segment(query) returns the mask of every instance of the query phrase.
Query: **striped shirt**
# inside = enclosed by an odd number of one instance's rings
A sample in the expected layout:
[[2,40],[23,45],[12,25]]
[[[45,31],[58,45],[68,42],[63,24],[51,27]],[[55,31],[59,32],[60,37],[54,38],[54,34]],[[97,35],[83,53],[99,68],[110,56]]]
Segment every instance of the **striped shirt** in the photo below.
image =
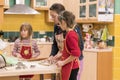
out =
[[13,56],[17,56],[17,54],[20,54],[21,49],[22,45],[27,45],[32,47],[32,53],[33,51],[32,57],[36,57],[39,56],[40,52],[38,48],[37,43],[35,40],[27,39],[22,40],[18,39],[17,39],[14,44],[14,47],[12,53]]

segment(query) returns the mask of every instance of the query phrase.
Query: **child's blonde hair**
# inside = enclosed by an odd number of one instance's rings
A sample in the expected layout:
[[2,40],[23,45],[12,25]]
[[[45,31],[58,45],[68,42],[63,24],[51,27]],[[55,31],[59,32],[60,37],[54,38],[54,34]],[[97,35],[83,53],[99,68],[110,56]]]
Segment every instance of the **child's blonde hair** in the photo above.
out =
[[[28,30],[28,38],[32,36],[33,31],[32,26],[28,23],[22,23],[22,25],[20,27],[20,33],[23,29]],[[20,36],[21,41],[23,39],[21,35]]]

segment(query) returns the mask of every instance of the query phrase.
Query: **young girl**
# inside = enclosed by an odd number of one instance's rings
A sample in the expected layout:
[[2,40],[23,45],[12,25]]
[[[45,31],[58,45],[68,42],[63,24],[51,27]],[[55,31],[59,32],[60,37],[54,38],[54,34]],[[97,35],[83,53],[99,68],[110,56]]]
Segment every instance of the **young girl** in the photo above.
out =
[[[66,31],[66,34],[64,42],[63,40],[64,44],[63,51],[61,51],[62,56],[61,57],[62,59],[57,62],[57,65],[61,67],[62,67],[62,72],[61,70],[62,76],[61,75],[62,79],[63,80],[77,80],[77,75],[79,68],[79,63],[78,59],[79,61],[78,57],[81,55],[79,45],[78,41],[79,43],[78,34],[72,29],[74,29],[75,21],[75,17],[72,13],[67,11],[63,11],[63,13],[62,11],[58,17],[59,22],[61,29]],[[60,53],[59,52],[58,56],[56,55],[59,59],[60,55],[59,57]]]
[[[23,23],[20,28],[20,38],[15,41],[14,46],[12,53],[13,56],[23,59],[27,59],[36,58],[40,53],[40,52],[36,43],[36,41],[32,40],[32,31],[33,33],[32,26],[28,23]],[[33,75],[29,75],[25,76],[20,76],[19,79],[21,80],[25,79],[23,80],[30,80],[30,77],[31,79]]]

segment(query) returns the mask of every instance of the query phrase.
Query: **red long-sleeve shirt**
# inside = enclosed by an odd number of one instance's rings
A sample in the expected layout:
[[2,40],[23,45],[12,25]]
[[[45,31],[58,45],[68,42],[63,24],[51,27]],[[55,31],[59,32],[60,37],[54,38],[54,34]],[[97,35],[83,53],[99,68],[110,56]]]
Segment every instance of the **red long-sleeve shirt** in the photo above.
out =
[[[70,53],[67,52],[64,44],[64,48],[62,58],[63,56],[65,60],[67,58],[71,55],[74,56],[80,58],[78,57],[82,54],[81,53],[78,43],[79,41],[78,36],[76,32],[72,30],[73,31],[69,31],[67,34],[65,39],[66,39],[65,43],[67,48]],[[78,61],[74,60],[73,62],[73,66],[72,69],[74,69],[79,68],[79,64]]]

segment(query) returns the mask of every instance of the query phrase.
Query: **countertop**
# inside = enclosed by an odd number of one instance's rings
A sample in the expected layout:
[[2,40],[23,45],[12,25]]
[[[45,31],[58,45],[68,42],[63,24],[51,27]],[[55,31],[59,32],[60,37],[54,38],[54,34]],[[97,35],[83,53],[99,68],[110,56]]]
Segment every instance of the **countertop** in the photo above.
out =
[[104,49],[93,48],[89,49],[84,49],[83,53],[84,52],[112,52],[113,51],[113,47],[108,47]]
[[[113,47],[108,47],[104,49],[93,48],[87,49],[85,48],[83,52],[112,52],[113,51]],[[42,45],[42,44],[46,45],[50,44],[48,45],[52,45],[53,42],[38,42],[36,43]],[[13,42],[9,43],[7,44],[13,45],[15,43]]]

